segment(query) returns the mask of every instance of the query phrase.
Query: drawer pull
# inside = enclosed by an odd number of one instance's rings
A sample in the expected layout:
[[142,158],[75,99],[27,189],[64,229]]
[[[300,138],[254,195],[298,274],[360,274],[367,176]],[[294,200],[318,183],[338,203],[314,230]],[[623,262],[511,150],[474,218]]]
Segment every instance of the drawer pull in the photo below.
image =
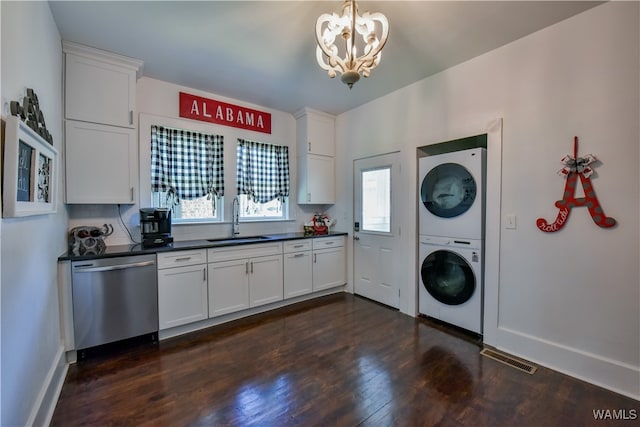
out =
[[176,257],[175,262],[187,261],[191,259],[191,257],[183,257],[181,258],[177,258]]
[[301,244],[299,245],[295,245],[292,247],[296,248],[300,248],[305,246]]
[[306,255],[303,253],[298,253],[300,254],[296,254],[292,257],[294,258],[298,258],[303,257]]
[[325,245],[332,245],[336,243],[332,241],[331,241],[329,242],[324,242]]

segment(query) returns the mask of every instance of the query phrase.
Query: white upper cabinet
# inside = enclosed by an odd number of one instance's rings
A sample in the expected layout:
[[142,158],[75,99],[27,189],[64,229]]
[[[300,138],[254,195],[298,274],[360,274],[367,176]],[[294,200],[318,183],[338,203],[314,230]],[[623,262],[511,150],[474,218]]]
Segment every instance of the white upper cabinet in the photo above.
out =
[[66,145],[66,204],[133,204],[137,195],[137,141],[135,129],[122,128],[90,123],[67,120],[65,125]]
[[298,111],[295,115],[297,121],[296,125],[297,129],[297,153],[299,157],[305,153],[334,157],[335,153],[335,117],[322,112],[306,108]]
[[65,141],[66,203],[89,204],[132,204],[136,202],[138,182],[138,145],[135,115],[135,100],[137,76],[143,62],[65,41],[62,46],[65,59]]
[[306,108],[295,113],[297,132],[297,176],[298,204],[335,204],[335,120],[333,116],[317,111]]
[[298,156],[298,188],[298,204],[331,204],[335,203],[335,159],[332,157],[309,154]]
[[84,47],[76,44],[64,42],[65,62],[65,118],[69,119],[122,127],[135,128],[134,117],[137,74],[142,66],[141,62],[117,55]]

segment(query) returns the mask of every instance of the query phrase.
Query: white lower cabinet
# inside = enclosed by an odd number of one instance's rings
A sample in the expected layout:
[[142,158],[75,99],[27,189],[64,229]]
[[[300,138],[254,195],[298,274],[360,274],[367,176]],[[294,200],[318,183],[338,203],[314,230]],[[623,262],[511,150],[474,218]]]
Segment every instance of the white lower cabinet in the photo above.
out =
[[281,254],[276,256],[262,257],[253,258],[249,259],[250,268],[249,281],[250,308],[274,302],[283,300],[283,259]]
[[335,237],[317,238],[313,239],[313,291],[317,291],[346,284],[346,273],[345,238],[341,236]]
[[298,240],[284,242],[284,299],[307,294],[312,292],[312,247],[310,239]]
[[206,250],[202,250],[169,252],[158,254],[158,296],[159,318],[159,329],[162,330],[194,322],[208,318],[206,255]]
[[339,236],[254,244],[190,250],[161,252],[157,253],[159,324],[159,329],[164,330],[214,317],[236,312],[334,287],[343,286],[346,282],[345,237]]
[[241,246],[208,249],[209,293],[209,317],[214,317],[282,300],[283,296],[283,277],[282,242],[269,243]]
[[209,278],[209,317],[214,317],[238,311],[249,308],[249,288],[248,261],[244,259],[210,263],[208,264]]

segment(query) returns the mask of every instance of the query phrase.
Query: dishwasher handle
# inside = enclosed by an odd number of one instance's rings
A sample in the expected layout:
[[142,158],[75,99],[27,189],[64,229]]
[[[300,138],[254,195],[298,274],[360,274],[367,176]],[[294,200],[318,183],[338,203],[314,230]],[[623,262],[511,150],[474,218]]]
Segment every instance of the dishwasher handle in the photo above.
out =
[[146,261],[142,262],[124,264],[108,266],[100,266],[94,267],[90,264],[77,266],[74,268],[74,272],[79,273],[87,273],[109,271],[126,269],[131,268],[137,268],[149,266],[156,264],[154,261]]

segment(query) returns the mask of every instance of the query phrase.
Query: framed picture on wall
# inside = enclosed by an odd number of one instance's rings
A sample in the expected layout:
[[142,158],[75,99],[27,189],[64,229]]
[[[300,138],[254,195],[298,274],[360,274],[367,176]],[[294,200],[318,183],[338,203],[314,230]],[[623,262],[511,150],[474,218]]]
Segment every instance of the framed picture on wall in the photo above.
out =
[[4,154],[3,177],[2,217],[19,217],[23,216],[47,214],[55,212],[57,207],[57,192],[58,154],[57,150],[33,130],[15,116],[11,116],[6,119],[4,134]]

